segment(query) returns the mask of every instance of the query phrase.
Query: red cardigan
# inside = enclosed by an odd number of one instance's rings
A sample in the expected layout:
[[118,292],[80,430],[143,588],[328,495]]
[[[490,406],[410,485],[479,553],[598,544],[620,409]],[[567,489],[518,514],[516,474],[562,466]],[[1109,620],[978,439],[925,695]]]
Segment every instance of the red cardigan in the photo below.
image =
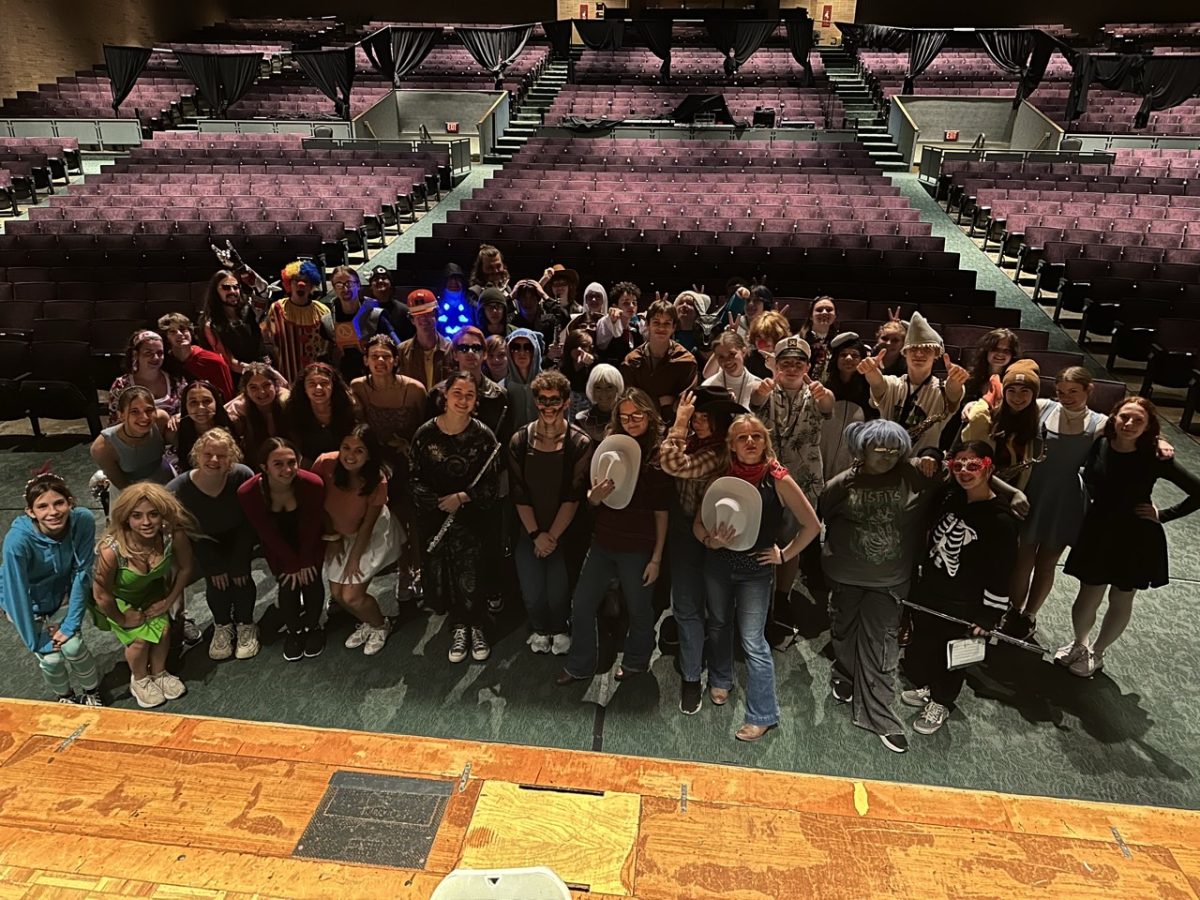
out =
[[263,474],[258,474],[241,485],[238,491],[238,499],[248,520],[259,538],[265,560],[275,576],[294,573],[308,567],[321,567],[324,561],[325,547],[322,538],[324,515],[324,483],[318,475],[303,469],[298,471],[293,485],[298,504],[299,546],[293,547],[284,540],[278,529],[263,493],[262,484]]
[[[193,346],[190,356],[183,364],[183,368],[191,378],[198,380],[207,380],[222,392],[223,402],[227,403],[233,399],[235,389],[229,365],[219,354]],[[186,409],[180,411],[186,414]]]

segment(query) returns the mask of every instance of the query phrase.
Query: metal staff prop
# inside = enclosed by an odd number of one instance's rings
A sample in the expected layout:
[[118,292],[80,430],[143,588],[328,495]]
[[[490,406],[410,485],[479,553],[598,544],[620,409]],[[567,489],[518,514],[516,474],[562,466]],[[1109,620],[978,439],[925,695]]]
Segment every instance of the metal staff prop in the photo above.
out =
[[[1053,662],[1053,655],[1051,651],[1036,644],[1015,638],[997,631],[987,631],[986,635],[991,642],[1002,641],[1038,655],[1048,662]],[[969,628],[979,627],[973,622],[941,612],[907,600],[901,600],[902,604],[910,608],[950,622],[963,625]]]
[[[457,513],[462,507],[461,503],[453,512],[449,513],[427,548],[427,553],[432,554],[452,524]],[[499,452],[501,446],[498,441],[493,450],[477,474],[465,490],[468,491],[476,485],[490,466]]]

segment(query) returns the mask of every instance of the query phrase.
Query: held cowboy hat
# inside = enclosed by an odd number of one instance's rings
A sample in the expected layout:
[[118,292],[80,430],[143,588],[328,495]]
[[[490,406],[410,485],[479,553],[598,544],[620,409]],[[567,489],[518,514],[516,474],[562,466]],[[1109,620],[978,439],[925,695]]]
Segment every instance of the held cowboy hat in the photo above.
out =
[[709,487],[703,498],[701,509],[701,521],[710,534],[720,525],[731,525],[736,533],[733,540],[726,548],[733,551],[747,551],[753,547],[758,537],[762,511],[762,499],[757,489],[744,479],[731,476],[717,478]]
[[615,434],[607,437],[598,445],[591,461],[591,479],[593,484],[610,478],[615,484],[615,490],[602,502],[613,509],[622,509],[629,505],[636,487],[640,470],[642,452],[639,443],[629,435]]

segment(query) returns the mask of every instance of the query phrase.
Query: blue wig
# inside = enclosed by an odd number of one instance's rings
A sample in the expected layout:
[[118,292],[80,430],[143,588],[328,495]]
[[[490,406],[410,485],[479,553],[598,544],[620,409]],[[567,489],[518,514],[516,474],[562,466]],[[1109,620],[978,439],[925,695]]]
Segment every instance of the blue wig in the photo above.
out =
[[297,260],[286,265],[281,272],[281,283],[284,290],[290,293],[294,279],[298,276],[315,288],[321,284],[321,273],[316,264],[309,260],[301,261]]
[[846,427],[844,434],[847,448],[854,459],[861,462],[869,450],[876,448],[900,451],[902,456],[906,457],[912,453],[912,443],[909,434],[902,426],[895,422],[882,419],[877,419],[872,421],[852,423]]

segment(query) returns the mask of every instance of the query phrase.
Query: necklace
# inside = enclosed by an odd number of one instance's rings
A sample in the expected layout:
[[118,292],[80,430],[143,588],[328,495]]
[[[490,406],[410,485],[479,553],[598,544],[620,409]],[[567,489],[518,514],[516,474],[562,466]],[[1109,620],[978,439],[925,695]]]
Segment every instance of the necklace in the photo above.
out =
[[738,386],[736,390],[730,388],[726,371],[722,370],[722,387],[731,392],[738,403],[742,403],[742,394],[745,388],[749,374],[748,370],[743,369]]

